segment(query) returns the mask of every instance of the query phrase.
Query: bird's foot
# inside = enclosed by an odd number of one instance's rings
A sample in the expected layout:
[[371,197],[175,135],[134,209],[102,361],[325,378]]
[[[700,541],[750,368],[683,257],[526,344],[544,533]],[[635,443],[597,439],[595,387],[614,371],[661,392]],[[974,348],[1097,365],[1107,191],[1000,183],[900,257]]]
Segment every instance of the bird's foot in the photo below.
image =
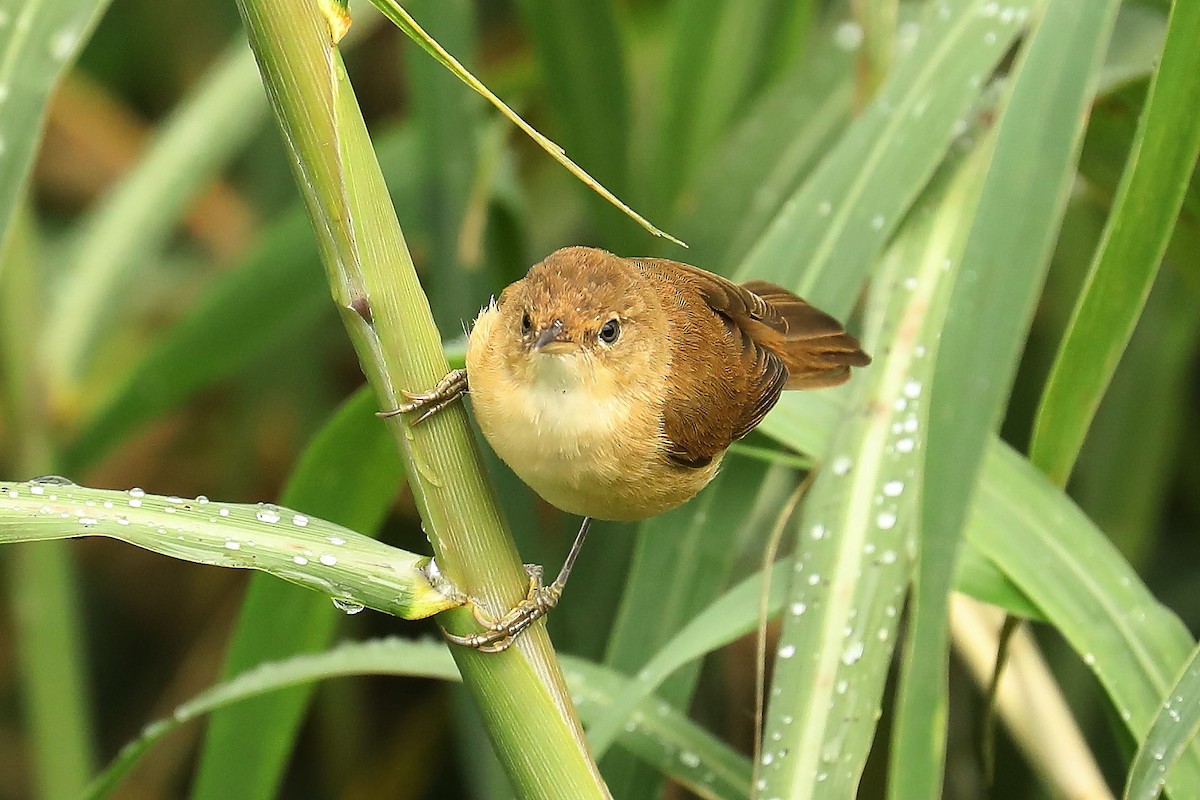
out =
[[401,392],[409,401],[392,410],[377,412],[377,416],[386,418],[418,411],[422,413],[409,424],[415,426],[442,410],[463,395],[468,389],[468,378],[466,369],[457,369],[450,372],[438,382],[431,391],[420,393]]
[[470,608],[475,620],[484,628],[484,632],[460,636],[443,630],[443,636],[452,643],[474,648],[486,653],[499,653],[507,649],[518,636],[557,605],[562,595],[563,583],[557,580],[548,586],[542,586],[542,569],[540,565],[524,565],[530,580],[527,596],[499,618],[493,618],[472,601]]

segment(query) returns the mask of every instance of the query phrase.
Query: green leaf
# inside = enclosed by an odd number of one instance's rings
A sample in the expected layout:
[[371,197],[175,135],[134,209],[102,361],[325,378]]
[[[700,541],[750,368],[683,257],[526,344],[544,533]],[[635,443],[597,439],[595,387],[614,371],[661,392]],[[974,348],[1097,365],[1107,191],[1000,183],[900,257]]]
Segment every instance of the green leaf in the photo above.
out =
[[665,87],[658,102],[660,114],[651,171],[656,208],[670,209],[679,192],[709,158],[730,121],[751,99],[756,79],[766,68],[776,15],[775,0],[742,0],[733,3],[720,0],[681,0],[673,5],[671,27],[674,33]]
[[[363,532],[373,532],[379,527],[404,477],[396,450],[382,422],[374,416],[375,398],[365,388],[354,394],[316,435],[298,461],[281,499],[285,504]],[[304,713],[311,698],[311,689],[299,688],[252,700],[215,713],[206,731],[192,798],[275,798]],[[255,576],[249,584],[234,634],[228,647],[222,674],[227,679],[266,662],[327,648],[341,614],[325,598],[264,576]]]
[[[613,0],[593,0],[583,3],[564,3],[557,0],[523,0],[517,4],[533,44],[537,62],[563,144],[579,164],[619,195],[629,192],[631,124],[623,39],[619,30]],[[615,241],[628,238],[629,225],[604,204],[589,204],[596,223]]]
[[949,0],[928,6],[918,25],[920,33],[911,50],[901,56],[876,98],[782,209],[736,271],[739,279],[760,278],[783,284],[836,316],[847,316],[872,262],[944,158],[952,141],[970,128],[969,116],[987,78],[1020,34],[1034,0],[1013,0],[1001,14],[997,4],[988,0]]
[[[177,708],[171,717],[148,724],[139,737],[127,745],[92,784],[86,797],[95,800],[108,796],[138,759],[168,733],[200,716],[262,694],[305,683],[332,678],[365,675],[388,675],[458,680],[459,674],[443,643],[390,639],[343,644],[327,652],[301,655],[259,667],[209,689]],[[749,767],[746,760],[661,701],[655,698],[641,703],[634,724],[622,734],[621,743],[703,798],[745,798],[749,792]],[[565,659],[566,673],[585,719],[595,716],[627,682],[606,668],[578,659]]]
[[46,327],[42,350],[53,399],[71,416],[88,400],[81,384],[87,373],[91,351],[120,306],[121,288],[136,284],[139,273],[153,265],[150,256],[159,251],[195,193],[211,182],[214,171],[235,155],[264,122],[266,110],[261,89],[255,82],[255,63],[249,51],[240,40],[209,70],[202,85],[165,122],[146,154],[79,226],[70,247],[63,276]]
[[242,264],[215,277],[207,291],[126,376],[115,392],[105,400],[64,451],[64,471],[73,473],[95,462],[146,422],[174,408],[200,390],[246,366],[328,311],[328,293],[316,262],[316,252],[306,217],[297,210],[270,226],[259,243]]
[[1050,0],[1014,68],[1008,100],[995,133],[995,151],[964,252],[942,338],[933,382],[918,570],[893,739],[891,797],[932,798],[941,795],[945,749],[948,597],[955,571],[958,547],[988,436],[998,423],[1075,174],[1083,127],[1117,9],[1116,0],[1081,5],[1068,0]]
[[[629,675],[638,674],[661,646],[724,590],[736,565],[736,555],[748,541],[762,541],[761,531],[769,529],[778,513],[778,506],[795,486],[795,475],[786,469],[768,470],[764,463],[730,458],[712,484],[691,503],[639,524],[633,561],[628,570],[620,606],[605,653],[605,664]],[[614,795],[623,798],[657,796],[662,790],[647,772],[619,751],[603,762],[604,774]],[[688,708],[701,673],[699,664],[674,676],[659,692],[661,699],[679,708]],[[595,722],[588,732],[594,755],[601,756],[626,720],[628,707],[624,716],[607,716]],[[670,575],[665,577],[662,565],[671,565]]]
[[878,335],[870,335],[868,345],[879,341],[873,364],[850,381],[848,404],[811,490],[795,533],[796,562],[791,575],[778,647],[759,773],[769,795],[846,797],[855,795],[880,715],[884,684],[891,664],[903,602],[912,576],[919,500],[926,488],[921,473],[928,387],[954,272],[946,269],[948,257],[958,249],[971,220],[972,199],[986,170],[987,146],[981,144],[968,159],[949,162],[915,210],[882,267],[875,296],[883,307]]
[[1155,800],[1161,793],[1170,771],[1200,730],[1200,648],[1194,650],[1179,678],[1167,693],[1165,702],[1153,722],[1131,766],[1124,796],[1127,800]]
[[[407,47],[405,54],[405,76],[411,91],[411,115],[408,123],[416,129],[420,152],[410,168],[419,174],[420,195],[397,207],[406,217],[419,216],[427,226],[429,245],[422,278],[436,319],[443,330],[453,330],[477,314],[481,299],[494,289],[484,271],[464,260],[462,240],[473,188],[482,167],[480,134],[485,109],[479,96],[463,90],[456,78],[419,48]],[[464,0],[420,0],[407,4],[410,11],[423,19],[440,41],[470,64],[475,48],[476,22],[473,4]]]
[[[1136,741],[1142,741],[1196,643],[1178,617],[1154,598],[1130,566],[1078,508],[1032,464],[1007,447],[991,447],[982,467],[989,479],[981,483],[968,531],[972,541],[1034,602],[1101,682],[1123,724]],[[1200,797],[1200,742],[1192,743],[1169,776],[1168,789],[1173,798]]]
[[201,564],[260,570],[330,596],[347,606],[364,606],[407,619],[419,619],[462,604],[463,600],[442,593],[439,588],[449,591],[427,558],[379,543],[336,524],[271,504],[246,505],[215,502],[202,496],[193,500],[148,494],[137,488],[125,492],[81,487],[54,476],[27,482],[0,483],[0,543],[53,540],[96,535],[117,539],[164,555]]
[[39,0],[20,3],[6,3],[0,10],[0,252],[4,248],[12,222],[25,192],[27,180],[41,137],[47,101],[61,76],[72,63],[77,53],[108,6],[108,0]]
[[393,0],[371,0],[374,4],[408,36],[464,83],[483,96],[507,118],[570,172],[610,203],[625,213],[652,234],[684,246],[683,242],[656,227],[614,195],[567,156],[562,148],[541,134],[526,122],[422,29],[406,10]]
[[684,189],[678,228],[689,243],[689,261],[727,275],[757,241],[772,218],[821,156],[836,146],[850,116],[853,92],[851,53],[835,45],[830,31],[819,30],[807,55],[748,108],[716,152],[701,165],[696,179]]
[[[201,297],[128,374],[111,395],[99,402],[98,408],[66,446],[62,470],[72,474],[98,460],[132,431],[156,417],[171,410],[205,388],[242,370],[293,334],[329,312],[329,293],[319,268],[316,243],[302,209],[298,207],[270,223],[261,234],[258,243],[235,268],[216,274]],[[414,206],[419,195],[413,165],[419,161],[413,129],[404,127],[380,138],[377,145],[381,164],[397,203]]]
[[1169,21],[1166,40],[1109,220],[1041,398],[1031,444],[1031,459],[1059,485],[1065,485],[1096,411],[1140,315],[1165,252],[1200,150],[1200,71],[1200,3],[1176,1]]

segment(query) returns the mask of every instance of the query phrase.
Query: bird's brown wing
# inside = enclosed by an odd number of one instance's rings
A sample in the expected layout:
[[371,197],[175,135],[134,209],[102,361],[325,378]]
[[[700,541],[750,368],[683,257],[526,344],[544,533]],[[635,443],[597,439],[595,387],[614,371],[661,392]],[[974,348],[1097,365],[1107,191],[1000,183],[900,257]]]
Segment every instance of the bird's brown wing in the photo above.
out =
[[[673,375],[668,399],[663,408],[663,433],[667,441],[666,455],[680,465],[695,468],[705,467],[735,440],[744,436],[757,425],[776,403],[788,380],[788,372],[782,361],[770,350],[757,344],[731,320],[715,314],[696,325],[709,330],[690,331],[674,340],[680,349],[702,349],[722,367],[715,373],[703,374],[696,372],[680,371]],[[675,354],[676,363],[686,360]]]
[[855,337],[851,336],[837,320],[784,288],[766,281],[754,280],[740,285],[696,267],[679,262],[656,259],[642,259],[643,263],[665,270],[673,270],[698,289],[708,305],[716,312],[728,318],[748,333],[755,341],[776,353],[789,371],[786,389],[811,389],[837,385],[848,379],[850,367],[867,366],[871,360]]
[[748,434],[774,406],[783,390],[843,382],[849,367],[839,364],[819,364],[819,376],[792,352],[803,341],[822,341],[827,349],[836,350],[843,336],[858,354],[866,358],[837,321],[777,286],[759,282],[749,285],[763,290],[767,297],[715,275],[683,263],[656,259],[638,259],[635,263],[660,287],[661,295],[686,306],[701,301],[713,311],[713,315],[680,317],[688,327],[672,336],[673,360],[679,364],[703,357],[709,364],[729,365],[715,374],[695,375],[680,371],[672,376],[671,398],[664,408],[664,433],[668,440],[668,453],[676,462],[689,466],[705,466],[734,440]]
[[769,311],[761,317],[752,317],[748,325],[752,337],[777,353],[784,362],[789,372],[788,389],[812,389],[838,385],[848,379],[851,367],[864,367],[872,360],[862,349],[857,339],[849,334],[835,318],[816,308],[786,289],[765,281],[756,280],[745,283],[739,288],[761,299]]

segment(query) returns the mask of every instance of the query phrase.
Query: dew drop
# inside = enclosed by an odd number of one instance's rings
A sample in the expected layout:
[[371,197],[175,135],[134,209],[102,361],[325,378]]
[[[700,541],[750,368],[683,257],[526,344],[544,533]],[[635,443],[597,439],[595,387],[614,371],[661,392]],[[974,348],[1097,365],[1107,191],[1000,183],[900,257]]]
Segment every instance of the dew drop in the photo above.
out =
[[871,227],[875,230],[880,230],[884,227],[885,219],[883,215],[879,214],[873,216],[871,220]]
[[298,565],[303,566],[308,565],[309,561],[307,558],[301,555],[297,555],[292,558],[293,562]]
[[279,522],[280,516],[275,507],[270,505],[260,504],[255,516],[259,521],[270,524]]
[[302,514],[295,514],[292,519],[293,524],[298,527],[306,527],[309,522],[309,518]]
[[848,666],[855,664],[861,659],[864,653],[864,644],[860,641],[849,645],[842,655],[842,663]]
[[908,453],[912,452],[915,446],[915,441],[911,438],[905,438],[896,442],[896,450],[901,453]]
[[831,468],[832,474],[839,476],[843,476],[847,474],[852,467],[852,460],[846,456],[839,456],[832,461]]
[[824,538],[827,532],[825,526],[822,524],[813,525],[810,536],[815,540],[820,540]]
[[781,647],[778,654],[781,659],[788,659],[794,656],[796,651],[795,645],[789,644]]
[[332,545],[339,546],[344,545],[346,541],[344,538],[337,536],[331,536],[327,538]]
[[142,498],[145,496],[145,492],[141,488],[135,487],[128,490],[128,496],[135,498]]
[[889,511],[882,511],[877,515],[876,522],[880,529],[887,530],[893,528],[897,520],[896,513]]
[[897,497],[901,495],[905,486],[902,481],[894,480],[885,484],[882,488],[883,494],[889,497]]
[[324,565],[329,566],[333,566],[337,564],[337,560],[336,556],[329,554],[322,554],[319,558],[319,562]]
[[241,545],[238,541],[232,540],[225,540],[224,547],[229,550],[240,550]]
[[359,613],[364,610],[364,606],[352,600],[340,598],[331,598],[333,605],[339,610],[348,615],[354,615]]
[[801,616],[806,611],[807,607],[805,603],[797,601],[790,606],[790,613],[795,616]]
[[701,762],[700,757],[696,754],[690,751],[685,750],[680,752],[679,757],[680,761],[687,767],[694,769],[699,767]]

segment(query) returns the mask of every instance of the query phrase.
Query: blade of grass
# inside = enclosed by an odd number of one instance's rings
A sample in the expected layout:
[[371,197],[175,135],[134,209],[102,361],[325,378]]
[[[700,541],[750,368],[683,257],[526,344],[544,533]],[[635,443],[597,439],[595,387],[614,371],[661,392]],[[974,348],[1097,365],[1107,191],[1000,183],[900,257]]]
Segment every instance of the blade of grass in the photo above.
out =
[[[795,481],[787,470],[770,470],[762,463],[733,458],[701,496],[682,507],[639,524],[633,560],[627,572],[621,601],[605,653],[606,665],[628,675],[640,674],[647,661],[673,634],[724,589],[734,568],[739,543],[755,537],[770,522],[769,517]],[[603,763],[604,774],[615,796],[628,800],[661,795],[660,780],[625,751],[613,752]],[[659,693],[662,699],[678,708],[687,708],[699,679],[701,664],[676,674]],[[627,720],[606,718],[595,723],[588,732],[594,755],[602,755],[617,731],[599,732],[606,725],[618,729]],[[664,579],[664,565],[671,565],[671,579]]]
[[872,261],[944,158],[951,142],[971,127],[968,119],[989,75],[1023,30],[1034,0],[1015,0],[1000,14],[997,4],[984,0],[951,0],[929,5],[918,23],[920,34],[911,51],[894,68],[876,98],[846,132],[839,144],[788,200],[735,272],[739,279],[762,278],[796,289],[800,295],[839,316],[847,316]]
[[95,760],[86,678],[87,664],[80,610],[83,606],[77,595],[78,580],[72,559],[59,542],[38,542],[7,549],[8,594],[19,639],[16,649],[23,713],[27,724],[38,796],[47,800],[64,800],[77,797],[92,771]]
[[108,0],[38,0],[38,2],[6,3],[0,10],[0,247],[2,251],[26,189],[27,180],[41,137],[47,101],[60,78],[73,62],[76,54],[108,6]]
[[[993,437],[982,466],[978,492],[974,496],[966,529],[967,545],[1006,577],[1039,611],[1039,615],[1060,630],[1076,653],[1094,672],[1135,739],[1144,732],[1170,686],[1177,666],[1182,665],[1195,642],[1176,615],[1157,601],[1101,531],[1067,497],[1012,448]],[[769,415],[760,428],[791,448],[807,452],[825,452],[840,410],[836,395],[809,393],[783,396],[790,406]],[[1176,774],[1178,797],[1192,797],[1200,779],[1200,747],[1191,747]],[[715,630],[718,618],[694,620],[702,630]]]
[[[13,615],[13,636],[19,694],[32,767],[30,771],[40,796],[55,800],[76,796],[83,786],[94,760],[93,723],[87,698],[88,670],[72,554],[58,542],[41,542],[8,549],[3,563]],[[8,468],[28,476],[47,469],[56,462],[35,353],[45,286],[40,283],[41,244],[27,207],[17,212],[12,228],[0,251],[0,399],[7,425],[4,460]]]
[[[282,495],[282,503],[368,534],[378,529],[404,477],[394,445],[374,415],[374,396],[365,388],[351,397],[316,435],[301,456]],[[311,696],[311,688],[299,688],[252,700],[214,713],[207,728],[191,796],[197,798],[269,799],[277,796],[286,764]],[[255,576],[248,586],[237,625],[227,651],[222,675],[226,680],[265,662],[328,648],[341,615],[324,597],[305,592],[266,576]]]
[[106,536],[174,558],[202,564],[259,570],[337,598],[346,604],[367,607],[407,619],[419,619],[464,603],[439,577],[428,556],[419,556],[375,541],[339,525],[271,504],[236,504],[149,494],[135,487],[127,492],[83,487],[53,477],[29,482],[4,482],[0,487],[0,543],[41,542],[85,536]]
[[758,77],[765,69],[770,52],[766,46],[772,32],[769,26],[776,12],[774,0],[743,0],[734,4],[718,0],[682,0],[674,4],[671,23],[672,39],[666,83],[658,104],[661,110],[650,169],[653,207],[665,214],[677,201],[680,188],[688,184],[709,157],[731,119],[751,101]]
[[1200,647],[1192,654],[1177,680],[1167,693],[1165,702],[1155,717],[1130,769],[1124,796],[1125,800],[1155,800],[1161,793],[1171,769],[1200,731]]
[[790,577],[787,606],[776,654],[770,704],[759,773],[769,795],[845,797],[855,795],[881,712],[883,688],[893,658],[900,613],[914,567],[917,511],[925,486],[921,470],[927,397],[939,335],[955,273],[947,268],[948,258],[961,246],[991,150],[986,142],[945,164],[880,268],[887,282],[876,291],[880,303],[886,304],[877,337],[871,336],[876,361],[850,384],[849,404],[815,481],[795,535],[796,564]]
[[463,82],[483,96],[506,117],[569,171],[597,193],[626,214],[653,235],[664,238],[682,246],[686,246],[683,242],[656,227],[620,200],[567,156],[562,148],[544,136],[526,122],[492,92],[424,31],[410,15],[394,0],[371,0],[375,5],[407,35]]
[[846,127],[852,104],[851,54],[836,46],[827,31],[819,30],[809,54],[751,106],[711,159],[701,166],[695,180],[685,187],[686,197],[677,226],[690,245],[689,258],[713,271],[727,274],[760,238],[767,225],[821,155],[833,148]]
[[922,502],[919,562],[892,741],[890,797],[911,800],[941,796],[945,750],[948,599],[961,535],[988,436],[998,424],[1072,183],[1086,115],[1116,14],[1117,0],[1086,4],[1050,0],[1014,68],[1008,99],[996,131],[995,155],[978,204],[975,223],[966,244],[943,335],[933,381],[926,469],[927,492]]
[[93,347],[120,308],[121,292],[136,284],[138,272],[151,266],[149,255],[157,251],[174,228],[188,201],[212,179],[213,173],[242,147],[264,120],[266,109],[260,88],[254,84],[255,64],[244,43],[239,42],[207,73],[201,86],[167,120],[138,164],[79,225],[68,254],[62,280],[46,324],[42,352],[52,404],[67,420],[75,417],[91,398],[82,389]]
[[[1142,741],[1196,643],[1177,615],[1156,600],[1132,568],[1086,516],[1032,464],[1007,447],[991,447],[984,462],[984,472],[992,478],[981,483],[971,524],[972,540],[1041,610],[1102,684],[1118,716],[1135,741]],[[1173,797],[1200,797],[1200,742],[1192,742],[1169,777],[1168,790]]]
[[[460,242],[474,180],[480,167],[479,139],[484,121],[482,101],[472,93],[462,91],[455,77],[417,48],[405,48],[405,74],[411,93],[411,124],[417,131],[421,157],[414,161],[414,169],[420,174],[421,202],[417,204],[430,237],[423,283],[428,293],[435,320],[443,330],[455,330],[478,313],[480,301],[494,289],[484,273],[459,260]],[[475,44],[475,14],[472,3],[461,0],[419,0],[408,4],[411,11],[425,19],[436,37],[471,63]]]
[[[171,717],[147,725],[139,737],[128,744],[89,788],[87,797],[96,800],[108,796],[142,755],[173,730],[208,713],[271,692],[317,680],[366,675],[384,675],[459,680],[457,669],[442,643],[389,638],[342,644],[327,652],[299,655],[285,660],[269,663],[215,686],[177,708]],[[638,710],[638,722],[622,735],[622,745],[631,748],[704,798],[744,798],[749,790],[749,767],[747,761],[662,702],[652,698]],[[578,658],[564,659],[565,669],[583,712],[589,718],[604,708],[627,681],[609,670]]]
[[[612,0],[595,0],[585,3],[562,3],[555,0],[523,0],[517,5],[532,40],[541,76],[563,143],[580,165],[620,196],[630,192],[629,150],[631,121],[625,63],[625,48]],[[603,231],[611,249],[622,250],[616,243],[630,240],[628,225],[606,204],[596,203],[589,204],[591,223]]]
[[1031,459],[1059,485],[1065,485],[1096,411],[1140,315],[1165,252],[1200,151],[1200,76],[1200,48],[1193,46],[1200,38],[1200,3],[1176,2],[1173,6],[1160,63],[1154,77],[1112,211],[1041,398],[1030,447]]
[[[144,423],[174,408],[203,389],[247,367],[292,333],[328,313],[328,292],[318,267],[317,246],[300,204],[265,227],[258,243],[235,268],[215,275],[202,296],[126,376],[111,395],[98,401],[95,413],[83,422],[80,430],[65,446],[61,461],[66,474],[74,474],[100,459],[114,445]],[[413,131],[406,127],[380,139],[379,156],[394,198],[401,204],[414,205],[419,194],[412,166],[419,161]]]
[[[446,358],[415,272],[338,51],[330,45],[329,29],[318,9],[281,0],[239,0],[239,7],[286,142],[293,153],[297,182],[308,206],[335,301],[379,402],[388,409],[398,405],[400,388],[430,387],[447,372]],[[397,418],[389,425],[399,444],[410,481],[439,565],[450,580],[494,616],[513,606],[528,590],[522,564],[500,517],[494,493],[484,478],[464,409],[456,405],[415,429]],[[588,757],[585,742],[542,624],[527,630],[510,650],[494,655],[459,647],[452,652],[487,726],[498,755],[517,791],[532,797],[607,797],[597,770]],[[470,613],[443,614],[443,625],[461,635],[476,628]]]

